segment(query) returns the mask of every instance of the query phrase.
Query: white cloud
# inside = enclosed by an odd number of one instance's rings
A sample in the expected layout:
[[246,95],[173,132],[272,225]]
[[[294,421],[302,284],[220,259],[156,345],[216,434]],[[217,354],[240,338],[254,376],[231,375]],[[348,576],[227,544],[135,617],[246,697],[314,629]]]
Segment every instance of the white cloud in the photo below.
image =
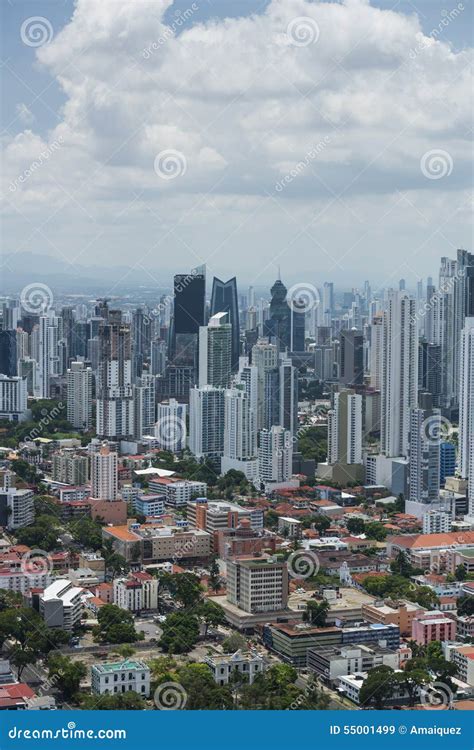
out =
[[[436,41],[423,36],[416,16],[376,9],[361,0],[346,0],[344,4],[301,0],[274,0],[262,16],[211,21],[172,35],[162,19],[172,0],[136,0],[122,4],[112,0],[78,0],[72,21],[36,54],[67,95],[60,124],[49,134],[48,142],[63,138],[62,148],[9,198],[11,214],[6,223],[12,250],[30,248],[32,229],[53,215],[42,231],[46,238],[40,249],[53,253],[67,242],[83,262],[110,258],[142,260],[144,265],[173,269],[190,266],[212,254],[211,269],[270,275],[264,270],[278,252],[283,269],[295,274],[298,263],[304,271],[360,278],[362,257],[373,263],[372,272],[382,277],[388,265],[413,263],[413,273],[429,272],[426,267],[469,236],[462,207],[469,178],[471,103],[467,53],[453,53],[441,32]],[[5,162],[8,185],[47,144],[29,130],[6,143]],[[455,165],[449,178],[432,183],[420,172],[421,155],[436,147],[449,152]],[[173,180],[159,180],[154,169],[155,155],[169,148],[183,153],[188,167],[183,175]],[[312,18],[319,31],[317,40],[304,46],[288,45],[287,26],[297,17]],[[274,184],[324,138],[328,143],[283,191],[275,193]],[[418,255],[417,248],[433,232],[432,242]],[[402,252],[397,252],[398,237],[394,227],[403,235]],[[381,259],[381,244],[389,250]]]

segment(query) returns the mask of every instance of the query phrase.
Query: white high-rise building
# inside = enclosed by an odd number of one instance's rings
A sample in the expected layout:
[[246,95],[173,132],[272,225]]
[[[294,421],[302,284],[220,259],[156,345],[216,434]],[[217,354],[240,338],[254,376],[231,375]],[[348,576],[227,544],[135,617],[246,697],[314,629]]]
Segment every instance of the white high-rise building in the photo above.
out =
[[38,340],[38,364],[37,395],[41,398],[50,398],[50,377],[59,375],[59,353],[58,349],[59,335],[59,319],[51,309],[39,317]]
[[416,300],[405,292],[389,291],[386,309],[383,315],[383,362],[381,400],[381,450],[387,457],[408,456],[410,409],[417,406],[418,354],[418,338],[416,316]]
[[0,419],[16,422],[24,421],[28,417],[29,413],[27,410],[27,383],[26,379],[18,376],[9,376],[0,373]]
[[265,390],[266,372],[276,369],[278,362],[278,349],[276,345],[269,343],[265,340],[260,340],[252,347],[252,365],[257,368],[257,395],[258,399],[257,406],[257,430],[263,429],[265,425]]
[[209,458],[220,468],[220,463],[224,448],[224,398],[225,390],[207,385],[200,388],[191,388],[190,393],[190,415],[189,450],[198,458]]
[[228,320],[228,312],[219,312],[211,317],[207,326],[199,326],[199,387],[210,385],[216,387],[225,388],[230,385],[232,373],[232,327]]
[[145,435],[150,435],[152,431],[155,420],[155,385],[156,383],[154,375],[142,375],[139,384],[135,385],[133,389],[134,397],[134,437],[139,438]]
[[370,330],[370,352],[369,363],[370,383],[371,387],[377,390],[381,390],[382,386],[383,370],[383,319],[382,315],[377,315],[373,320]]
[[280,426],[274,426],[269,430],[262,430],[259,434],[258,460],[259,468],[259,478],[262,483],[285,483],[292,477],[292,467],[293,445],[291,433]]
[[339,463],[346,464],[362,464],[362,396],[349,389],[336,392],[334,398],[334,408],[328,413],[328,463],[333,464]]
[[71,362],[71,366],[67,371],[67,419],[77,429],[89,430],[91,426],[92,414],[92,384],[93,376],[91,368],[85,366],[85,362],[80,361]]
[[175,452],[180,452],[186,448],[187,429],[186,425],[187,405],[183,403],[179,403],[176,399],[169,399],[169,401],[158,404],[157,421],[154,427],[154,435],[159,441],[161,448]]
[[246,390],[245,383],[239,383],[234,388],[225,390],[224,403],[225,414],[224,433],[224,451],[221,464],[222,474],[232,469],[243,472],[249,480],[256,480],[258,472],[257,449],[256,431],[255,426],[256,414],[251,405],[251,399]]
[[459,469],[461,477],[468,480],[468,515],[474,518],[474,317],[467,317],[461,334],[460,349],[460,363],[459,374],[460,378],[459,397]]
[[108,444],[103,444],[97,452],[91,455],[91,472],[92,498],[110,501],[117,501],[118,493],[118,457],[116,452],[110,451]]

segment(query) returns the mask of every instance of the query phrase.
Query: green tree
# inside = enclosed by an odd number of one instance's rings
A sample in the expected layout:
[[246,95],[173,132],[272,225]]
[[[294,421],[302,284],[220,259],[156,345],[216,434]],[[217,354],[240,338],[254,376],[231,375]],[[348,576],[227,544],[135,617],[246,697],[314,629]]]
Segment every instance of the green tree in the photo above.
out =
[[187,693],[186,710],[224,710],[233,708],[233,700],[232,693],[229,687],[216,685],[210,669],[206,664],[198,663],[194,663],[181,667],[178,671],[178,681]]
[[218,604],[209,599],[205,599],[200,603],[196,609],[196,613],[199,619],[204,623],[205,627],[204,637],[206,638],[209,626],[217,627],[218,625],[223,624],[226,620],[223,608]]
[[349,518],[347,524],[347,528],[350,533],[355,534],[360,534],[364,533],[365,529],[365,523],[363,519],[355,517],[356,518]]
[[0,646],[8,639],[14,640],[14,645],[10,653],[11,662],[18,668],[18,677],[20,678],[25,666],[35,663],[38,659],[69,640],[69,635],[60,629],[54,630],[48,629],[40,616],[35,610],[25,607],[14,607],[0,612]]
[[416,668],[414,669],[406,669],[401,673],[397,673],[397,679],[402,687],[407,691],[409,700],[409,706],[412,707],[415,705],[417,695],[420,688],[430,683],[431,679],[429,673],[424,668]]
[[456,567],[455,572],[455,577],[457,581],[462,581],[466,580],[467,576],[466,570],[464,566],[461,564]]
[[387,666],[380,666],[373,669],[369,670],[368,675],[363,684],[360,690],[359,703],[361,707],[367,707],[372,705],[378,710],[382,710],[385,706],[387,701],[392,695],[397,685],[398,679],[393,669]]
[[307,604],[306,610],[303,614],[303,620],[316,627],[324,627],[326,624],[326,619],[329,608],[329,603],[326,601],[318,602],[310,600]]
[[144,638],[135,630],[133,614],[113,604],[107,604],[100,608],[97,616],[98,624],[93,630],[95,640],[104,643],[133,643]]
[[221,586],[221,580],[219,567],[216,556],[211,561],[210,567],[209,582],[209,586],[215,593],[219,590]]
[[169,615],[163,625],[162,634],[159,643],[164,651],[171,654],[187,653],[192,649],[197,642],[199,637],[199,624],[196,616],[185,612],[177,612]]
[[185,609],[194,607],[200,600],[202,593],[202,589],[199,578],[195,575],[188,572],[172,575],[168,580],[167,586],[173,598],[181,604]]
[[64,655],[55,654],[50,656],[48,660],[48,670],[49,678],[56,684],[66,700],[74,699],[79,690],[81,680],[86,676],[87,672],[85,665],[81,662],[76,662]]
[[81,708],[84,710],[144,710],[146,706],[144,698],[134,691],[128,691],[124,693],[110,694],[105,694],[100,696],[92,695],[85,695],[81,696]]
[[232,632],[229,636],[225,638],[222,644],[223,649],[225,653],[234,653],[239,650],[245,649],[247,645],[247,641],[240,633],[236,632]]

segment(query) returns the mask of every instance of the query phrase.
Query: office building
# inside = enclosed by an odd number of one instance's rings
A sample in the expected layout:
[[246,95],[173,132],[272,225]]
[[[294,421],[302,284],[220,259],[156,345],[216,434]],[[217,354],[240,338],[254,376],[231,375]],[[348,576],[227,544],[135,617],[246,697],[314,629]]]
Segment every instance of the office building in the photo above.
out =
[[17,334],[16,330],[4,330],[6,329],[0,331],[0,373],[12,377],[17,376],[17,360],[20,359],[17,352]]
[[230,603],[249,613],[274,612],[287,609],[288,593],[288,572],[286,562],[276,562],[271,559],[259,558],[248,560],[227,560],[227,599]]
[[79,625],[81,617],[83,589],[74,585],[70,580],[64,579],[57,579],[46,588],[39,596],[39,605],[40,613],[43,618],[46,625],[50,628],[58,628],[69,632],[73,631],[75,627]]
[[236,371],[239,363],[240,349],[240,333],[239,312],[237,288],[237,282],[235,276],[226,282],[214,277],[212,289],[210,310],[211,318],[218,313],[223,312],[227,313],[227,321],[231,326],[231,363],[232,371]]
[[187,428],[186,423],[187,409],[187,405],[179,402],[172,398],[165,402],[159,403],[157,409],[157,421],[154,427],[154,435],[158,440],[161,448],[178,453],[185,449],[187,441]]
[[415,505],[427,506],[438,499],[440,487],[440,447],[441,419],[440,410],[432,407],[432,399],[431,394],[424,392],[419,395],[420,406],[410,409],[410,420],[408,466],[408,483],[406,495],[407,503],[407,512],[418,516],[422,515],[423,508],[416,510]]
[[340,362],[339,382],[348,386],[362,385],[364,376],[364,339],[363,332],[353,329],[351,330],[342,330],[340,334],[340,348],[339,352]]

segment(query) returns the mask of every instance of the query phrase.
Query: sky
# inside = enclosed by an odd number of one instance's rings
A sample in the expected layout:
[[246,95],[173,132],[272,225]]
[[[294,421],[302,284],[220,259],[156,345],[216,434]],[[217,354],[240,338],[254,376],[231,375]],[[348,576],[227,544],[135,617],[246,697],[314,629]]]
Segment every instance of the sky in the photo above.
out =
[[45,268],[60,266],[74,274],[86,266],[107,277],[107,268],[119,267],[150,282],[206,263],[209,273],[225,278],[236,274],[241,284],[270,284],[279,271],[287,284],[332,280],[350,289],[368,278],[383,286],[437,274],[441,255],[454,256],[458,247],[472,248],[472,0],[456,3],[449,0],[311,2],[307,0],[57,0],[2,0],[2,250],[5,270],[35,269],[34,257]]

